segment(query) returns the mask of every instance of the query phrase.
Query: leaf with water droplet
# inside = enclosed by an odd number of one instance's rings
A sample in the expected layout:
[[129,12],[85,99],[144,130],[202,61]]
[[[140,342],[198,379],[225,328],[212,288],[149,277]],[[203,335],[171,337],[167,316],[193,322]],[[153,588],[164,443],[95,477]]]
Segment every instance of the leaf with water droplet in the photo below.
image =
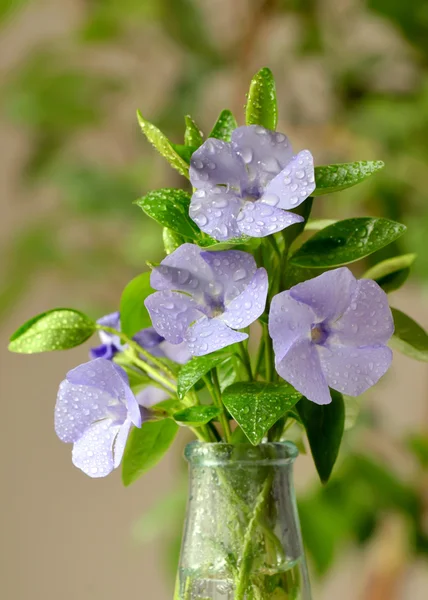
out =
[[150,272],[145,272],[131,280],[123,290],[120,302],[120,310],[121,328],[124,333],[130,337],[132,337],[141,330],[152,326],[151,319],[143,301],[154,291],[150,285]]
[[339,221],[325,228],[318,232],[306,242],[292,255],[290,260],[292,264],[309,268],[323,268],[334,267],[350,263],[361,259],[373,253],[394,241],[402,235],[406,229],[405,225],[383,218],[362,217]]
[[182,400],[189,390],[205,375],[214,368],[230,358],[230,352],[219,351],[205,356],[195,357],[187,363],[181,367],[178,375],[177,384],[177,396]]
[[185,238],[173,230],[168,228],[164,226],[162,234],[163,239],[164,247],[166,254],[170,254],[173,252],[186,241]]
[[286,383],[238,382],[224,390],[223,397],[223,402],[229,412],[240,426],[249,440],[254,445],[259,444],[270,428],[301,399],[301,394],[290,385]]
[[221,112],[210,134],[209,133],[209,138],[216,138],[230,143],[231,139],[232,131],[237,128],[237,124],[236,120],[231,111],[226,109]]
[[416,322],[409,316],[397,309],[391,308],[394,320],[395,330],[390,342],[391,346],[406,355],[420,361],[428,362],[428,333]]
[[315,167],[315,176],[316,188],[312,194],[313,196],[317,196],[340,191],[358,184],[362,182],[380,170],[384,167],[383,161],[357,161],[352,163],[334,164]]
[[172,443],[178,431],[178,426],[171,418],[158,421],[150,421],[143,423],[141,428],[133,428],[128,438],[123,458],[122,469],[122,481],[125,486],[129,485],[158,463],[167,451]]
[[218,416],[220,412],[218,408],[214,406],[203,405],[201,406],[194,406],[186,408],[173,414],[173,418],[180,424],[192,427],[199,427],[205,425]]
[[142,208],[147,215],[162,225],[180,234],[193,240],[198,239],[201,235],[199,230],[196,225],[189,216],[190,195],[183,190],[172,188],[166,188],[150,192],[145,196],[137,200],[135,203]]
[[52,310],[39,314],[22,325],[10,338],[9,350],[13,352],[29,354],[73,348],[85,342],[96,331],[96,323],[84,314],[77,310],[66,308]]
[[203,143],[203,134],[202,132],[190,115],[186,115],[185,118],[186,130],[185,128],[184,141],[186,146],[190,146],[196,149]]
[[272,73],[269,68],[263,68],[251,79],[246,108],[246,125],[260,125],[271,130],[276,130],[278,115],[275,80]]
[[158,151],[179,173],[188,178],[189,178],[189,168],[188,164],[180,155],[176,150],[170,141],[158,128],[148,121],[144,119],[140,112],[137,110],[137,116],[140,127],[148,140]]
[[314,462],[322,483],[326,483],[329,479],[338,455],[339,450],[344,430],[345,418],[345,412],[343,396],[338,391],[330,390],[332,399],[332,403],[325,405],[318,405],[308,400],[304,396],[299,402],[296,407],[299,414],[305,427]]
[[373,266],[365,273],[363,277],[369,279],[374,279],[387,294],[401,287],[407,279],[410,273],[410,268],[416,258],[416,254],[407,254],[387,259]]

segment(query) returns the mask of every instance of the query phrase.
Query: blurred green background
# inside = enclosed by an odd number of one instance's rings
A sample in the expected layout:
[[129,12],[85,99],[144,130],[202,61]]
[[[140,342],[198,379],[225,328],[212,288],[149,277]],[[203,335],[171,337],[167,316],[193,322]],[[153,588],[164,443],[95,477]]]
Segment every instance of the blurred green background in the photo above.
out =
[[[410,231],[387,252],[419,254],[407,290],[394,294],[393,301],[427,327],[428,245],[428,3],[424,0],[63,0],[0,0],[0,187],[2,207],[0,255],[0,324],[3,341],[18,324],[33,314],[56,305],[74,306],[97,316],[115,309],[126,281],[162,256],[161,230],[131,202],[152,188],[185,185],[185,181],[149,146],[138,129],[135,114],[137,108],[176,142],[182,141],[185,114],[191,114],[207,132],[222,108],[231,108],[242,125],[245,95],[251,75],[262,66],[270,66],[277,80],[281,131],[288,133],[296,149],[310,148],[318,164],[365,159],[383,159],[387,167],[365,184],[316,202],[315,215],[330,218],[369,214],[382,215],[405,223]],[[178,453],[132,489],[124,491],[116,474],[109,483],[85,481],[70,466],[69,448],[57,444],[51,425],[56,386],[67,369],[86,359],[86,349],[54,357],[11,357],[2,349],[0,386],[10,430],[3,438],[3,481],[10,491],[6,496],[4,551],[7,599],[44,598],[110,599],[126,593],[162,600],[171,597],[171,579],[182,518],[184,467],[180,471]],[[345,597],[349,600],[424,600],[428,592],[428,375],[426,366],[398,357],[395,370],[377,390],[348,409],[348,422],[357,424],[347,436],[335,479],[321,490],[304,455],[297,467],[302,521],[314,576],[317,600]]]

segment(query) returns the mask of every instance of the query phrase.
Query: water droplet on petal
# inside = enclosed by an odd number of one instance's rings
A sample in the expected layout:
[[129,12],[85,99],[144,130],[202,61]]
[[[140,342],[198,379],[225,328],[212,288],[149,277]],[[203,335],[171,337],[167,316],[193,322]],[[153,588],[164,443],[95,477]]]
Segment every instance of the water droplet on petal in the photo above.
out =
[[233,276],[233,280],[235,281],[239,281],[243,279],[247,276],[247,272],[245,269],[241,268],[234,272]]

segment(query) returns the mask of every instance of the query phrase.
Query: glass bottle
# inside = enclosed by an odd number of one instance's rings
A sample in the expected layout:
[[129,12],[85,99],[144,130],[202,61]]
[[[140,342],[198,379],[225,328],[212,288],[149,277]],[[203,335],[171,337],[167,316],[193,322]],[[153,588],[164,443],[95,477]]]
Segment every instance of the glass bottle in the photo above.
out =
[[296,505],[293,481],[293,464],[299,451],[292,443],[268,443],[255,447],[250,445],[208,444],[193,442],[186,447],[185,455],[190,467],[189,499],[174,600],[312,600]]

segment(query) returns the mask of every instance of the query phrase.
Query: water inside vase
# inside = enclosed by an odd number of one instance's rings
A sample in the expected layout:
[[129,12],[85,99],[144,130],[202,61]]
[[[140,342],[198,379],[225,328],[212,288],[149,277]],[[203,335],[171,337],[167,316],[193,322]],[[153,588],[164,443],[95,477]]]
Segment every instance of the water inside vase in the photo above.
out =
[[[250,580],[242,600],[306,600],[302,592],[302,574],[300,560],[293,563],[287,563],[274,570],[260,570],[251,573]],[[236,580],[231,578],[222,578],[213,574],[212,576],[192,570],[180,569],[179,577],[178,593],[173,600],[236,600]]]

